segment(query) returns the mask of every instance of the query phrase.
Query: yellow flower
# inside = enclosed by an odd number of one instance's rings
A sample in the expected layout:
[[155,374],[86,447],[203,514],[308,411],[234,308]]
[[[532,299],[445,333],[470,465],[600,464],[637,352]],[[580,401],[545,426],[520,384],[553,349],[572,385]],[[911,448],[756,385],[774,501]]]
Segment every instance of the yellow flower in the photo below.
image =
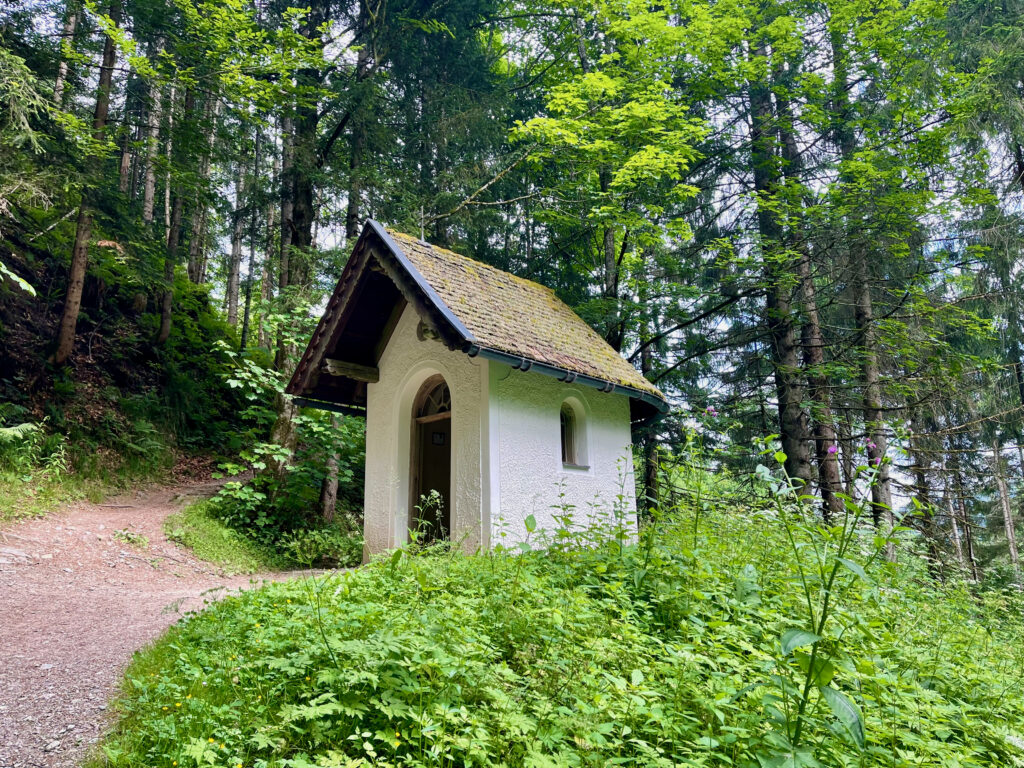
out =
[[190,699],[192,698],[192,695],[190,694],[185,698]]
[[208,740],[209,743],[214,743],[214,738],[210,737]]
[[168,709],[168,707],[167,706],[163,706],[162,709],[163,711],[167,711]]
[[305,679],[307,681],[311,680],[310,679],[310,676],[306,676]]
[[176,766],[178,765],[177,761],[173,761],[172,764],[172,766]]
[[177,702],[175,705],[176,707],[180,707],[182,706],[181,702]]

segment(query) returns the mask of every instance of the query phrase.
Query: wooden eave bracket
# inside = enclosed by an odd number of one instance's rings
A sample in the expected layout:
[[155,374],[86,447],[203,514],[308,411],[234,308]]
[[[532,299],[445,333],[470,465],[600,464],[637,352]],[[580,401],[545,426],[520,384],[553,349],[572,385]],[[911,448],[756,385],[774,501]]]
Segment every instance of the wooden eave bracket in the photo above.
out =
[[375,383],[379,381],[380,376],[378,367],[367,366],[335,359],[325,358],[322,365],[323,370],[330,375],[346,377],[356,381],[371,383]]

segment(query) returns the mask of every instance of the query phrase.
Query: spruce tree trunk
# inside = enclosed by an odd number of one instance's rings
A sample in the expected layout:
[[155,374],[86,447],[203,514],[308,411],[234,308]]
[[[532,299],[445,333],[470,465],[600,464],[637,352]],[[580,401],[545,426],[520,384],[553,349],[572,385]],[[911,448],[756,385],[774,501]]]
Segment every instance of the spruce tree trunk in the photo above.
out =
[[175,269],[177,262],[182,219],[183,197],[180,189],[175,196],[168,233],[168,239],[164,264],[164,288],[161,305],[161,324],[156,340],[156,344],[163,344],[169,338],[172,325],[172,318]]
[[964,486],[958,457],[955,453],[952,459],[953,463],[952,470],[952,478],[954,485],[955,501],[963,531],[966,556],[970,575],[975,582],[979,582],[981,578],[981,570],[977,560],[974,544],[974,537],[973,528],[967,510]]
[[935,515],[936,507],[931,500],[931,488],[928,481],[928,471],[929,465],[927,454],[920,442],[921,426],[920,422],[915,417],[911,422],[913,432],[915,436],[911,438],[910,451],[913,462],[911,469],[914,480],[914,491],[920,517],[920,527],[927,543],[929,554],[929,570],[935,578],[942,578],[942,553],[939,541],[939,529]]
[[73,50],[73,40],[78,21],[79,11],[75,0],[69,0],[66,7],[66,13],[61,35],[61,54],[53,94],[53,100],[58,108],[62,107],[65,87],[69,66],[64,48],[65,44],[69,50]]
[[[298,105],[294,122],[291,165],[292,189],[292,231],[289,285],[306,285],[309,278],[309,265],[315,219],[315,184],[314,177],[319,167],[318,155],[320,111],[317,104],[303,102]],[[321,26],[329,19],[331,5],[324,0],[311,0],[302,34],[319,47],[323,45]],[[314,69],[302,69],[295,78],[301,85],[320,86],[322,73]]]
[[[255,269],[257,209],[254,204],[250,216],[250,245],[242,326],[240,338],[240,350],[244,352],[248,344],[251,316],[253,281]],[[260,164],[261,136],[258,126],[255,131],[254,148],[254,160],[252,180],[250,185],[252,193],[256,193],[256,180],[259,176]]]
[[[65,363],[73,351],[78,315],[80,310],[88,259],[88,247],[92,229],[92,220],[89,193],[84,192],[77,220],[67,292],[56,342],[56,349],[52,359],[58,366]],[[110,36],[105,36],[92,126],[93,136],[98,140],[103,138],[107,121],[113,70],[116,60],[116,48]],[[111,5],[108,13],[116,25],[120,23],[120,4],[115,0]]]
[[121,154],[119,164],[119,181],[118,186],[120,194],[125,194],[129,192],[133,176],[132,169],[134,152],[133,147],[134,140],[137,139],[138,127],[131,127],[132,105],[133,100],[131,92],[131,86],[129,85],[125,103],[125,112],[123,124],[124,135],[122,139]]
[[165,145],[165,158],[167,167],[164,180],[164,213],[165,235],[165,246],[169,243],[171,226],[172,208],[171,162],[173,150],[174,126],[174,111],[176,92],[176,87],[171,84],[166,108],[167,114],[167,129]]
[[220,107],[220,103],[215,94],[210,94],[205,110],[208,123],[208,138],[199,161],[199,178],[201,190],[192,214],[189,242],[189,253],[187,271],[189,280],[195,284],[203,284],[205,276],[204,262],[205,242],[205,231],[208,208],[205,198],[205,189],[210,176],[211,160],[215,145]]
[[[160,130],[163,106],[161,89],[158,83],[151,83],[149,87],[149,106],[147,117],[146,157],[143,196],[143,221],[148,225],[154,221],[154,214],[156,190],[156,159],[159,152]],[[163,46],[162,40],[157,41],[153,55],[153,59],[158,56]]]
[[839,496],[843,490],[838,459],[839,449],[831,406],[828,377],[824,374],[824,348],[825,344],[821,330],[814,277],[808,251],[805,246],[801,251],[799,264],[804,322],[802,330],[802,340],[804,363],[807,372],[808,388],[812,411],[812,436],[818,468],[818,479],[824,522],[829,523],[843,514],[843,503]]
[[[891,530],[894,525],[889,468],[886,462],[887,440],[882,413],[882,394],[879,369],[877,332],[874,321],[873,303],[868,255],[863,246],[855,242],[848,248],[849,274],[855,320],[860,340],[862,408],[866,434],[869,465],[877,472],[871,489],[873,522],[881,530],[884,521]],[[850,107],[848,99],[848,66],[843,41],[838,31],[830,35],[835,78],[833,94],[834,132],[842,163],[853,162],[856,150],[855,134],[848,122],[850,118]],[[891,559],[895,554],[890,544],[888,552]],[[846,182],[845,174],[841,174],[841,181]]]
[[346,242],[351,245],[358,236],[361,222],[362,194],[362,185],[361,170],[367,143],[368,99],[366,82],[370,68],[371,48],[368,38],[369,30],[368,7],[366,3],[360,3],[360,7],[356,39],[362,44],[357,54],[356,73],[356,101],[350,109],[352,129],[350,151],[348,197],[346,215]]
[[944,496],[946,511],[950,521],[950,530],[956,556],[959,564],[965,573],[969,567],[965,554],[963,538],[957,506],[951,490],[951,485],[946,467],[943,466],[942,471]]
[[[278,273],[278,296],[286,301],[291,272],[290,261],[294,230],[293,213],[294,175],[293,132],[293,119],[287,114],[281,118],[281,137],[282,149],[281,172],[281,200],[280,253]],[[279,371],[285,367],[288,352],[284,340],[283,330],[279,328],[277,332],[274,368]]]
[[[797,263],[800,302],[803,318],[801,329],[801,343],[811,411],[811,433],[818,470],[818,482],[822,505],[823,520],[826,524],[843,514],[843,503],[838,494],[842,493],[837,441],[828,380],[824,372],[825,360],[825,343],[821,328],[814,271],[808,242],[802,229],[803,217],[801,209],[795,230],[791,233],[792,247],[798,254]],[[785,166],[784,174],[787,181],[799,188],[802,184],[803,161],[798,149],[793,131],[793,114],[787,98],[777,95],[779,137]]]
[[[277,219],[278,207],[272,199],[267,208],[266,241],[266,248],[261,268],[260,287],[260,297],[264,307],[273,296],[271,268],[276,252],[275,232],[278,225]],[[271,342],[268,336],[263,316],[261,316],[257,326],[258,345],[269,350]],[[272,178],[278,179],[280,174],[280,161],[278,155],[273,153]]]
[[[781,447],[786,456],[785,467],[790,479],[807,488],[812,478],[806,415],[803,410],[804,390],[802,385],[799,346],[792,300],[792,275],[787,266],[779,263],[772,253],[783,244],[783,230],[770,205],[770,200],[777,191],[781,181],[774,137],[775,122],[770,91],[764,82],[750,81],[749,86],[750,112],[752,143],[751,160],[755,192],[758,198],[757,219],[765,275],[766,309],[765,323],[769,333],[778,406],[778,417]],[[761,58],[767,53],[763,47],[756,52]]]
[[[654,425],[648,425],[644,431],[642,439],[643,473],[643,486],[644,490],[643,509],[649,516],[658,509],[660,502],[660,462],[659,449],[656,430]],[[649,344],[641,349],[641,373],[648,379],[653,369],[653,352]]]
[[1014,517],[1009,492],[1004,473],[1004,468],[1001,453],[1002,446],[997,436],[992,442],[993,458],[993,467],[1003,518],[1004,531],[1007,539],[1008,553],[1016,581],[1020,581],[1020,568]]
[[227,310],[227,320],[231,325],[236,326],[238,322],[240,271],[243,231],[244,227],[242,212],[242,201],[243,195],[241,166],[236,167],[235,190],[235,209],[233,215],[233,221],[225,298]]
[[[156,342],[161,345],[169,338],[172,322],[175,270],[178,263],[182,226],[184,195],[183,185],[178,182],[167,220],[167,237],[164,270],[164,289],[161,305],[161,323]],[[195,92],[193,88],[186,88],[182,105],[182,118],[184,125],[195,118]],[[171,108],[168,124],[168,173],[166,179],[166,189],[170,193],[172,181],[170,169],[172,157],[174,88],[171,89]],[[180,148],[173,158],[182,169],[186,163]]]
[[876,527],[881,529],[884,523],[891,529],[894,525],[890,485],[889,466],[886,460],[887,450],[887,438],[882,407],[882,393],[878,360],[876,330],[874,320],[870,277],[865,259],[861,253],[852,252],[851,278],[855,319],[860,339],[862,399],[862,407],[865,429],[868,437],[867,452],[870,467],[876,471],[875,480],[871,487],[873,520]]

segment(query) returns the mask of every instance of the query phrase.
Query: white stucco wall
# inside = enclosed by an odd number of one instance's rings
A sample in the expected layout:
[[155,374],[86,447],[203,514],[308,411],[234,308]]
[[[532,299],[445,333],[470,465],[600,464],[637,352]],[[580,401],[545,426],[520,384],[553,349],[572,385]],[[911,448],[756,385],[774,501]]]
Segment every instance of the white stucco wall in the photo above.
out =
[[[369,556],[403,545],[408,539],[413,401],[422,384],[433,375],[442,374],[452,394],[452,537],[467,552],[500,544],[509,546],[526,538],[525,520],[532,513],[540,531],[552,532],[561,525],[555,518],[571,506],[576,527],[624,514],[627,524],[635,527],[635,500],[628,398],[579,385],[566,384],[538,373],[512,370],[509,366],[448,349],[439,341],[419,339],[416,331],[419,319],[413,308],[407,306],[379,362],[380,380],[368,386],[364,511],[365,554]],[[560,408],[570,398],[579,414],[579,434],[587,468],[565,468],[561,460]]]
[[425,380],[440,373],[449,385],[452,397],[452,485],[451,536],[470,552],[486,544],[489,517],[484,506],[484,483],[487,472],[481,436],[486,433],[487,409],[481,407],[486,400],[488,361],[448,349],[439,341],[418,339],[416,331],[419,317],[411,307],[406,307],[379,362],[380,381],[368,385],[366,436],[366,480],[364,498],[364,534],[366,555],[372,555],[404,544],[408,538],[410,463],[413,400]]
[[[525,519],[532,514],[541,530],[553,531],[561,526],[555,517],[571,506],[575,527],[585,526],[598,519],[608,522],[617,515],[635,529],[635,490],[632,461],[629,398],[580,385],[566,384],[538,373],[515,370],[491,361],[489,381],[491,501],[491,545],[518,543],[525,535]],[[565,468],[561,460],[560,406],[570,397],[583,417],[579,436],[583,441],[587,469]]]

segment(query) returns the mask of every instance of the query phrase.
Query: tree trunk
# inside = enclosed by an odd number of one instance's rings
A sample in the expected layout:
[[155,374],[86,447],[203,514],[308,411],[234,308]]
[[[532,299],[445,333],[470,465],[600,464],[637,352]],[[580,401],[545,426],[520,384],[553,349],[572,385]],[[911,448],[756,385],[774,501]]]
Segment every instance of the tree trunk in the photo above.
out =
[[167,165],[164,182],[164,213],[165,235],[165,246],[169,243],[170,237],[172,210],[171,160],[173,151],[174,109],[176,93],[176,87],[171,84],[167,104],[167,127],[165,147],[165,160]]
[[[278,225],[277,218],[278,206],[271,200],[267,209],[266,241],[266,249],[261,269],[260,283],[261,287],[260,296],[263,305],[265,308],[272,297],[272,281],[271,266],[274,260],[276,243],[274,235]],[[262,315],[257,328],[259,347],[270,349],[270,341]],[[278,179],[280,172],[280,160],[275,152],[273,156],[272,178]]]
[[[294,451],[297,443],[297,434],[294,419],[298,409],[290,397],[282,393],[277,393],[275,400],[275,408],[277,412],[277,417],[271,430],[270,442],[283,447],[290,452]],[[283,479],[286,470],[290,463],[290,458],[279,462],[271,456],[268,459],[268,470],[273,477],[279,481]]]
[[[888,463],[886,463],[887,441],[882,415],[882,395],[879,372],[877,335],[874,323],[870,272],[867,252],[854,242],[848,250],[850,264],[849,273],[856,325],[860,336],[862,387],[862,407],[867,438],[867,450],[869,465],[877,472],[871,487],[872,502],[872,514],[875,526],[881,530],[884,520],[891,530],[894,524]],[[856,138],[847,121],[850,113],[847,91],[848,68],[841,34],[835,31],[830,36],[835,76],[833,99],[834,131],[842,162],[847,163],[853,161],[856,150]],[[895,554],[890,544],[888,553],[891,559]],[[841,172],[841,182],[847,180]]]
[[161,322],[156,344],[163,344],[169,337],[171,332],[174,288],[174,280],[180,236],[182,219],[183,197],[180,188],[175,196],[168,233],[168,238],[164,266],[164,289],[161,306]]
[[[207,271],[209,256],[209,249],[204,245],[201,252],[200,257],[197,284],[204,284]],[[208,210],[204,208],[202,212],[201,230],[200,236],[204,244],[208,241]]]
[[53,94],[53,100],[58,108],[62,108],[67,75],[69,68],[67,54],[73,51],[73,41],[78,19],[79,12],[75,0],[71,0],[67,3],[65,19],[61,35],[61,54]]
[[[325,469],[325,475],[322,481],[319,502],[320,515],[324,522],[329,523],[333,522],[336,510],[339,484],[338,472],[339,468],[339,454],[336,446],[332,446],[327,457]],[[336,416],[332,420],[334,428],[338,428],[338,420]]]
[[[88,248],[92,227],[89,194],[84,192],[77,220],[68,285],[53,361],[56,365],[63,365],[72,354],[88,259]],[[113,40],[108,34],[105,38],[99,76],[92,128],[94,138],[102,140],[108,116],[112,76],[116,58],[116,48]],[[110,5],[109,14],[114,23],[118,25],[120,18],[120,6],[116,0]]]
[[[770,91],[764,82],[750,81],[749,89],[752,147],[751,160],[755,192],[758,200],[757,219],[766,280],[766,326],[769,332],[778,406],[780,439],[783,452],[786,456],[785,469],[791,479],[806,489],[812,478],[806,415],[803,410],[804,392],[801,380],[799,350],[791,293],[793,282],[790,269],[773,257],[773,251],[783,244],[783,229],[771,207],[771,199],[778,189],[781,180],[773,135],[775,123]],[[756,53],[763,58],[766,52],[762,46]]]
[[194,211],[191,223],[189,241],[189,256],[187,268],[188,275],[191,282],[198,285],[203,283],[205,277],[203,268],[205,245],[205,229],[208,212],[206,203],[200,198]]
[[220,108],[220,103],[215,94],[211,94],[207,103],[206,112],[208,136],[206,144],[200,158],[198,174],[201,188],[192,214],[191,229],[189,241],[189,254],[187,271],[190,281],[196,284],[202,284],[205,276],[203,267],[205,246],[205,231],[208,208],[205,198],[206,186],[209,181],[212,155],[214,150],[217,132],[217,124]]
[[[177,266],[182,226],[184,191],[180,182],[174,191],[173,204],[166,196],[170,194],[172,186],[171,166],[172,158],[183,171],[185,163],[181,150],[173,155],[173,125],[174,87],[170,94],[168,119],[167,150],[168,171],[165,181],[165,199],[167,236],[164,266],[164,288],[161,304],[161,324],[156,340],[157,345],[165,343],[170,336],[172,321],[175,271]],[[194,89],[186,88],[182,106],[183,125],[194,119],[195,107]]]
[[865,258],[860,253],[852,253],[851,278],[855,320],[860,338],[862,390],[862,409],[867,437],[867,453],[870,467],[877,472],[871,489],[873,519],[876,527],[881,528],[884,520],[890,528],[894,525],[890,488],[889,467],[886,460],[887,448],[887,438],[882,413],[882,395],[877,350],[877,339],[874,321],[870,279]]
[[[154,218],[154,212],[156,189],[156,160],[159,150],[160,128],[162,117],[162,94],[159,83],[151,83],[149,87],[149,108],[147,114],[146,160],[143,199],[143,220],[147,225],[151,224]],[[153,55],[154,59],[158,56],[163,46],[162,41],[157,41]]]
[[808,390],[812,412],[812,436],[818,468],[818,481],[822,504],[823,519],[827,524],[843,514],[843,502],[838,496],[843,492],[838,457],[839,448],[834,425],[828,379],[824,372],[824,344],[817,304],[816,288],[809,254],[805,246],[800,252],[799,266],[804,322],[801,337],[805,370],[807,371]]
[[[282,311],[287,310],[288,290],[290,285],[291,267],[290,263],[294,231],[293,210],[294,180],[294,155],[293,151],[294,141],[293,131],[294,127],[292,117],[286,114],[281,120],[281,141],[282,145],[281,188],[280,253],[278,268],[278,294]],[[285,367],[288,354],[284,340],[284,330],[279,325],[276,335],[276,345],[274,367],[279,371]]]
[[346,243],[351,244],[358,235],[361,221],[362,195],[361,169],[367,142],[368,98],[368,87],[367,80],[371,58],[371,44],[367,38],[369,21],[367,3],[360,3],[360,7],[356,40],[362,44],[357,54],[356,71],[356,101],[350,108],[352,132],[350,149],[348,198],[346,216]]
[[[803,317],[801,329],[801,343],[811,408],[811,435],[818,467],[818,480],[824,522],[828,524],[843,514],[843,503],[838,494],[842,493],[837,441],[828,380],[824,372],[825,360],[824,354],[825,344],[822,332],[817,301],[817,290],[809,245],[802,229],[803,214],[800,210],[797,229],[791,234],[793,248],[798,252],[797,265],[800,301]],[[802,183],[803,162],[797,147],[793,129],[793,116],[788,99],[777,95],[779,136],[785,166],[784,175],[787,180],[799,188]]]
[[233,220],[230,255],[228,265],[226,292],[227,320],[231,325],[236,326],[238,322],[238,315],[240,270],[243,232],[244,226],[242,212],[243,189],[242,184],[242,173],[240,164],[236,169],[235,188],[235,209],[233,215]]
[[[250,249],[248,266],[242,327],[240,338],[240,351],[244,352],[247,347],[250,327],[253,283],[255,267],[257,216],[257,207],[252,204],[250,216]],[[260,166],[261,135],[258,126],[255,130],[254,149],[254,160],[252,180],[250,186],[250,193],[255,201],[256,193],[256,180],[259,176]]]
[[959,457],[953,453],[952,479],[954,486],[955,502],[959,515],[959,519],[963,527],[965,550],[970,576],[975,582],[979,582],[981,578],[981,572],[975,552],[973,526],[968,515],[963,480],[960,468]]
[[1001,455],[1001,445],[997,436],[992,442],[993,456],[993,468],[1003,517],[1004,529],[1007,541],[1009,558],[1014,571],[1015,581],[1020,581],[1020,569],[1015,527],[1015,522],[1007,483],[1005,479],[1003,463]]
[[[289,285],[304,285],[308,282],[310,254],[312,245],[315,215],[315,175],[318,169],[318,153],[320,112],[317,103],[301,102],[296,110],[290,174],[292,178],[292,230]],[[319,47],[323,45],[321,26],[328,20],[330,8],[326,0],[314,0],[310,4],[302,34]],[[321,72],[313,69],[303,69],[297,75],[297,83],[318,88],[321,82]]]
[[[920,523],[920,529],[927,543],[929,554],[928,567],[934,578],[942,578],[942,553],[939,541],[939,531],[935,515],[936,507],[931,500],[931,490],[928,480],[928,472],[929,464],[926,452],[921,444],[922,425],[916,418],[911,421],[912,430],[915,436],[911,438],[910,451],[913,463],[910,469],[914,479],[914,491]],[[927,426],[934,428],[934,423]]]
[[126,95],[123,127],[124,132],[122,140],[121,153],[119,164],[119,181],[118,186],[120,194],[127,194],[131,188],[133,177],[132,169],[133,165],[134,143],[138,138],[138,126],[132,126],[131,122],[134,98],[132,92],[131,82],[129,84]]
[[950,523],[950,530],[956,556],[959,564],[964,572],[968,572],[968,563],[965,555],[963,537],[956,502],[954,498],[948,473],[944,465],[942,471],[944,497],[946,510]]
[[[644,431],[642,439],[643,473],[643,509],[649,517],[658,509],[660,502],[660,462],[659,449],[655,425],[648,425]],[[641,373],[648,379],[653,369],[654,355],[651,345],[645,345],[641,351]],[[649,330],[649,325],[645,322],[645,330]],[[645,298],[641,293],[641,299]]]

